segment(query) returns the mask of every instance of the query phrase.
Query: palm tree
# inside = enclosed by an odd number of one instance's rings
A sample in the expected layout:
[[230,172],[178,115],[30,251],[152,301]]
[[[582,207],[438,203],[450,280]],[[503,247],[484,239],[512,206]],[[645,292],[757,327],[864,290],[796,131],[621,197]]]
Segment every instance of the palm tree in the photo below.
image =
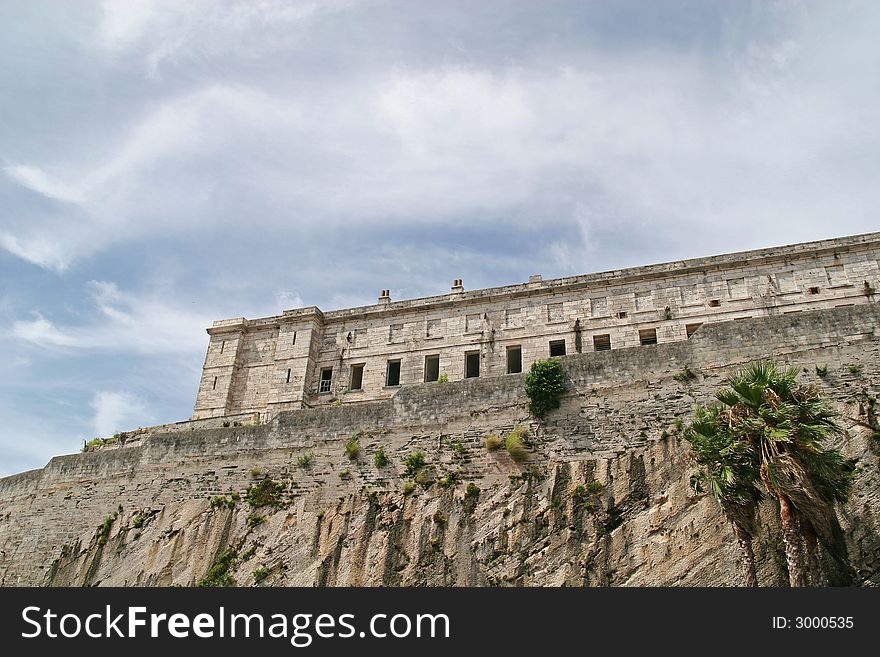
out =
[[759,475],[760,464],[749,443],[738,440],[730,430],[721,406],[716,404],[707,408],[698,407],[693,422],[684,430],[684,437],[691,444],[693,457],[700,469],[691,479],[691,484],[696,492],[704,492],[706,487],[717,500],[725,516],[732,526],[742,553],[745,586],[754,587],[758,585],[752,539],[756,530],[755,519],[758,504],[763,496],[756,485]]
[[814,569],[818,563],[814,550],[820,540],[838,560],[845,560],[845,554],[840,548],[839,526],[834,511],[835,504],[848,498],[855,467],[854,460],[845,459],[837,450],[824,448],[826,443],[841,433],[833,411],[814,388],[796,383],[798,370],[794,368],[783,372],[772,363],[760,362],[729,377],[729,387],[718,392],[715,397],[725,406],[718,416],[725,418],[732,440],[746,444],[758,460],[760,477],[769,494],[778,501],[791,586],[804,586],[808,584],[803,546]]

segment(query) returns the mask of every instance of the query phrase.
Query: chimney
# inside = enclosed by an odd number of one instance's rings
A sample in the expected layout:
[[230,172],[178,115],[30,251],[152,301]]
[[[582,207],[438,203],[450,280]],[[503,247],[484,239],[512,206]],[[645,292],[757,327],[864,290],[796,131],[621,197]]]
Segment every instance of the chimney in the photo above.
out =
[[381,290],[378,300],[378,304],[389,304],[391,300],[390,294],[390,290]]
[[451,291],[452,294],[458,294],[463,293],[464,289],[463,287],[463,283],[462,279],[454,279]]
[[528,281],[530,284],[534,283],[538,283],[542,282],[542,275],[538,274],[535,274],[530,276]]

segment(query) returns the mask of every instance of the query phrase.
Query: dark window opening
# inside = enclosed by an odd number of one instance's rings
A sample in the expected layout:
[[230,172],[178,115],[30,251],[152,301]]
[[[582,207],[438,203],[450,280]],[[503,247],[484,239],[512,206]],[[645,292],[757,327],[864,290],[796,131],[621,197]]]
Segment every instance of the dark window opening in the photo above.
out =
[[599,335],[594,335],[593,340],[594,350],[598,352],[598,351],[602,351],[611,350],[611,343],[610,334],[603,334]]
[[702,323],[695,323],[691,324],[687,324],[685,328],[686,328],[686,337],[689,338],[702,326]]
[[562,356],[566,355],[566,347],[565,340],[554,340],[549,343],[550,356],[553,357]]
[[520,346],[512,346],[507,348],[507,374],[522,373],[522,351]]
[[807,292],[811,295],[815,295],[819,293],[819,287],[809,287]]
[[395,386],[399,386],[400,384],[401,360],[393,360],[387,362],[386,379],[386,386],[390,387]]
[[349,390],[361,390],[362,388],[363,380],[364,364],[351,365],[351,367]]
[[465,378],[475,378],[480,376],[480,355],[478,351],[465,353]]
[[286,381],[286,383],[290,384],[291,370],[289,367],[287,370]]
[[220,353],[222,354],[224,352],[225,348],[225,341],[224,339],[221,343]]
[[656,329],[652,328],[650,329],[644,329],[639,331],[639,337],[641,345],[652,345],[657,344],[657,338]]
[[292,340],[291,344],[292,346],[296,344],[296,341],[297,333],[295,330],[292,334]]
[[320,376],[319,393],[329,393],[331,389],[332,373],[332,368],[322,368]]
[[719,307],[720,305],[720,300],[716,299],[713,299],[708,302],[709,307]]
[[217,380],[218,382],[218,377],[215,376],[213,379],[212,390],[216,390]]
[[618,319],[622,319],[627,318],[627,312],[625,311],[619,311],[616,316],[617,316]]
[[425,371],[424,382],[435,382],[439,380],[440,359],[439,355],[430,355],[425,357]]

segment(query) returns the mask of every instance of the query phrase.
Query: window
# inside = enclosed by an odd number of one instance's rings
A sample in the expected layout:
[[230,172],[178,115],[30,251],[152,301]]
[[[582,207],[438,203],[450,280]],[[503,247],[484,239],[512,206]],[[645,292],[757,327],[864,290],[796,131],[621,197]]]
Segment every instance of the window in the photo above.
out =
[[640,292],[635,294],[635,305],[636,311],[645,311],[653,309],[653,301],[651,292]]
[[594,350],[598,352],[598,351],[602,351],[611,350],[611,342],[609,334],[602,334],[598,335],[594,335],[593,340]]
[[431,338],[440,337],[441,319],[428,319],[426,325],[426,337]]
[[602,317],[608,315],[608,310],[607,297],[599,297],[591,300],[591,317]]
[[549,342],[549,349],[551,357],[563,356],[566,354],[566,344],[564,339],[562,340],[554,340]]
[[522,351],[520,345],[507,347],[507,374],[522,373]]
[[425,357],[425,363],[424,382],[435,382],[439,380],[440,356],[438,355],[430,355]]
[[389,343],[403,342],[403,332],[404,324],[391,324],[389,328]]
[[480,355],[479,351],[474,351],[465,353],[465,378],[475,378],[480,376]]
[[216,390],[217,380],[218,382],[218,377],[215,376],[213,379],[212,390]]
[[286,379],[286,383],[288,384],[290,383],[291,373],[291,368],[288,368],[287,370]]
[[720,300],[716,299],[713,299],[709,300],[708,305],[710,307],[719,307],[721,304]]
[[297,332],[295,331],[292,332],[292,337],[291,346],[293,346],[296,344]]
[[825,267],[826,275],[830,286],[846,285],[848,281],[843,265],[836,265],[834,266]]
[[329,393],[331,389],[332,373],[332,368],[322,368],[320,375],[319,389],[319,393]]
[[555,322],[560,322],[564,321],[563,305],[560,301],[560,303],[553,303],[547,304],[547,321],[552,323]]
[[363,380],[364,364],[356,364],[351,366],[349,389],[353,391],[358,390],[362,390]]
[[657,336],[655,327],[654,328],[639,330],[639,339],[641,345],[652,345],[657,344]]
[[221,354],[224,352],[225,348],[225,340],[224,340],[222,341],[221,342],[220,352]]
[[695,323],[691,324],[687,324],[685,328],[686,328],[686,337],[689,338],[702,326],[702,323]]
[[808,292],[810,295],[814,295],[819,294],[819,287],[808,287]]
[[480,314],[467,314],[466,317],[466,332],[475,332],[480,330],[481,324],[480,318]]
[[386,377],[386,386],[391,387],[400,385],[401,360],[391,360],[387,362]]
[[523,327],[522,318],[522,308],[516,308],[514,309],[507,309],[505,312],[505,326],[511,328]]
[[618,319],[623,319],[627,318],[628,314],[626,311],[619,311],[616,315]]

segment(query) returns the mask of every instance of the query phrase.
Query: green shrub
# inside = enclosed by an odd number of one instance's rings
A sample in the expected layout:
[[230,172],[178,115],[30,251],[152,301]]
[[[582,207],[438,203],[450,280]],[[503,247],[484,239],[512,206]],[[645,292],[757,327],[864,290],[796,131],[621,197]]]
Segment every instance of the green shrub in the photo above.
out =
[[465,448],[463,444],[459,440],[455,440],[451,445],[452,451],[456,457],[462,457],[465,452]]
[[349,470],[345,469],[347,470],[340,471],[339,474],[339,478],[342,480],[348,480],[351,478],[351,474]]
[[407,481],[403,486],[402,491],[404,496],[407,496],[413,493],[416,487],[415,482],[411,481]]
[[414,478],[414,482],[425,487],[429,487],[434,482],[435,474],[434,468],[429,466],[430,467],[423,467],[416,472]]
[[355,432],[345,444],[345,453],[350,460],[354,460],[358,458],[361,449],[360,447],[358,434]]
[[420,470],[424,468],[426,461],[426,456],[424,452],[420,451],[417,451],[410,454],[404,459],[405,475],[409,477],[414,477]]
[[465,497],[467,499],[474,499],[479,497],[481,491],[480,488],[473,483],[469,483],[466,488]]
[[828,370],[827,365],[816,365],[815,368],[816,373],[819,377],[824,378],[828,375]]
[[342,400],[338,399],[334,399],[331,403],[331,407],[337,408],[341,407],[343,404]]
[[226,497],[226,495],[219,495],[212,498],[210,502],[210,506],[212,509],[217,508],[225,508],[234,509],[236,505],[236,499],[231,499]]
[[448,472],[443,478],[439,480],[440,487],[447,488],[454,486],[458,479],[458,475],[454,472]]
[[685,363],[682,368],[680,372],[672,377],[677,381],[684,383],[696,378],[696,374],[691,370],[688,363]]
[[260,482],[250,485],[245,495],[245,499],[251,507],[258,508],[268,506],[281,506],[285,487],[282,483],[274,481],[270,477],[266,476]]
[[388,465],[389,461],[388,457],[385,453],[383,446],[380,446],[377,450],[374,456],[374,463],[377,468],[382,468]]
[[235,582],[229,571],[235,567],[237,556],[237,551],[234,547],[230,547],[219,555],[218,559],[212,566],[205,577],[198,584],[199,587],[222,587],[233,586]]
[[118,517],[118,512],[114,512],[107,517],[99,527],[96,532],[97,545],[102,546],[106,544],[113,524]]
[[542,418],[550,411],[559,407],[561,397],[566,390],[565,378],[558,360],[553,359],[549,360],[541,360],[534,362],[525,380],[525,391],[529,399],[528,406],[529,412],[536,417]]
[[309,453],[310,454],[304,454],[298,457],[297,463],[300,468],[309,468],[312,464],[314,459],[313,455]]
[[488,451],[494,451],[502,447],[504,441],[497,434],[491,434],[486,437],[485,442],[485,449]]
[[437,510],[433,516],[433,521],[437,524],[442,525],[446,523],[446,518],[442,511]]
[[522,426],[518,426],[509,434],[505,442],[505,448],[513,460],[517,462],[524,461],[528,456],[528,451],[525,444],[526,429]]
[[255,583],[259,583],[268,577],[270,573],[269,569],[263,566],[259,566],[253,573]]
[[862,366],[855,364],[850,364],[846,367],[851,374],[856,375],[860,374],[862,370]]
[[247,519],[247,524],[251,527],[255,527],[260,525],[266,522],[266,517],[257,513],[256,511],[250,513]]
[[437,380],[437,383],[448,383],[449,380],[447,375],[445,374],[440,374]]

